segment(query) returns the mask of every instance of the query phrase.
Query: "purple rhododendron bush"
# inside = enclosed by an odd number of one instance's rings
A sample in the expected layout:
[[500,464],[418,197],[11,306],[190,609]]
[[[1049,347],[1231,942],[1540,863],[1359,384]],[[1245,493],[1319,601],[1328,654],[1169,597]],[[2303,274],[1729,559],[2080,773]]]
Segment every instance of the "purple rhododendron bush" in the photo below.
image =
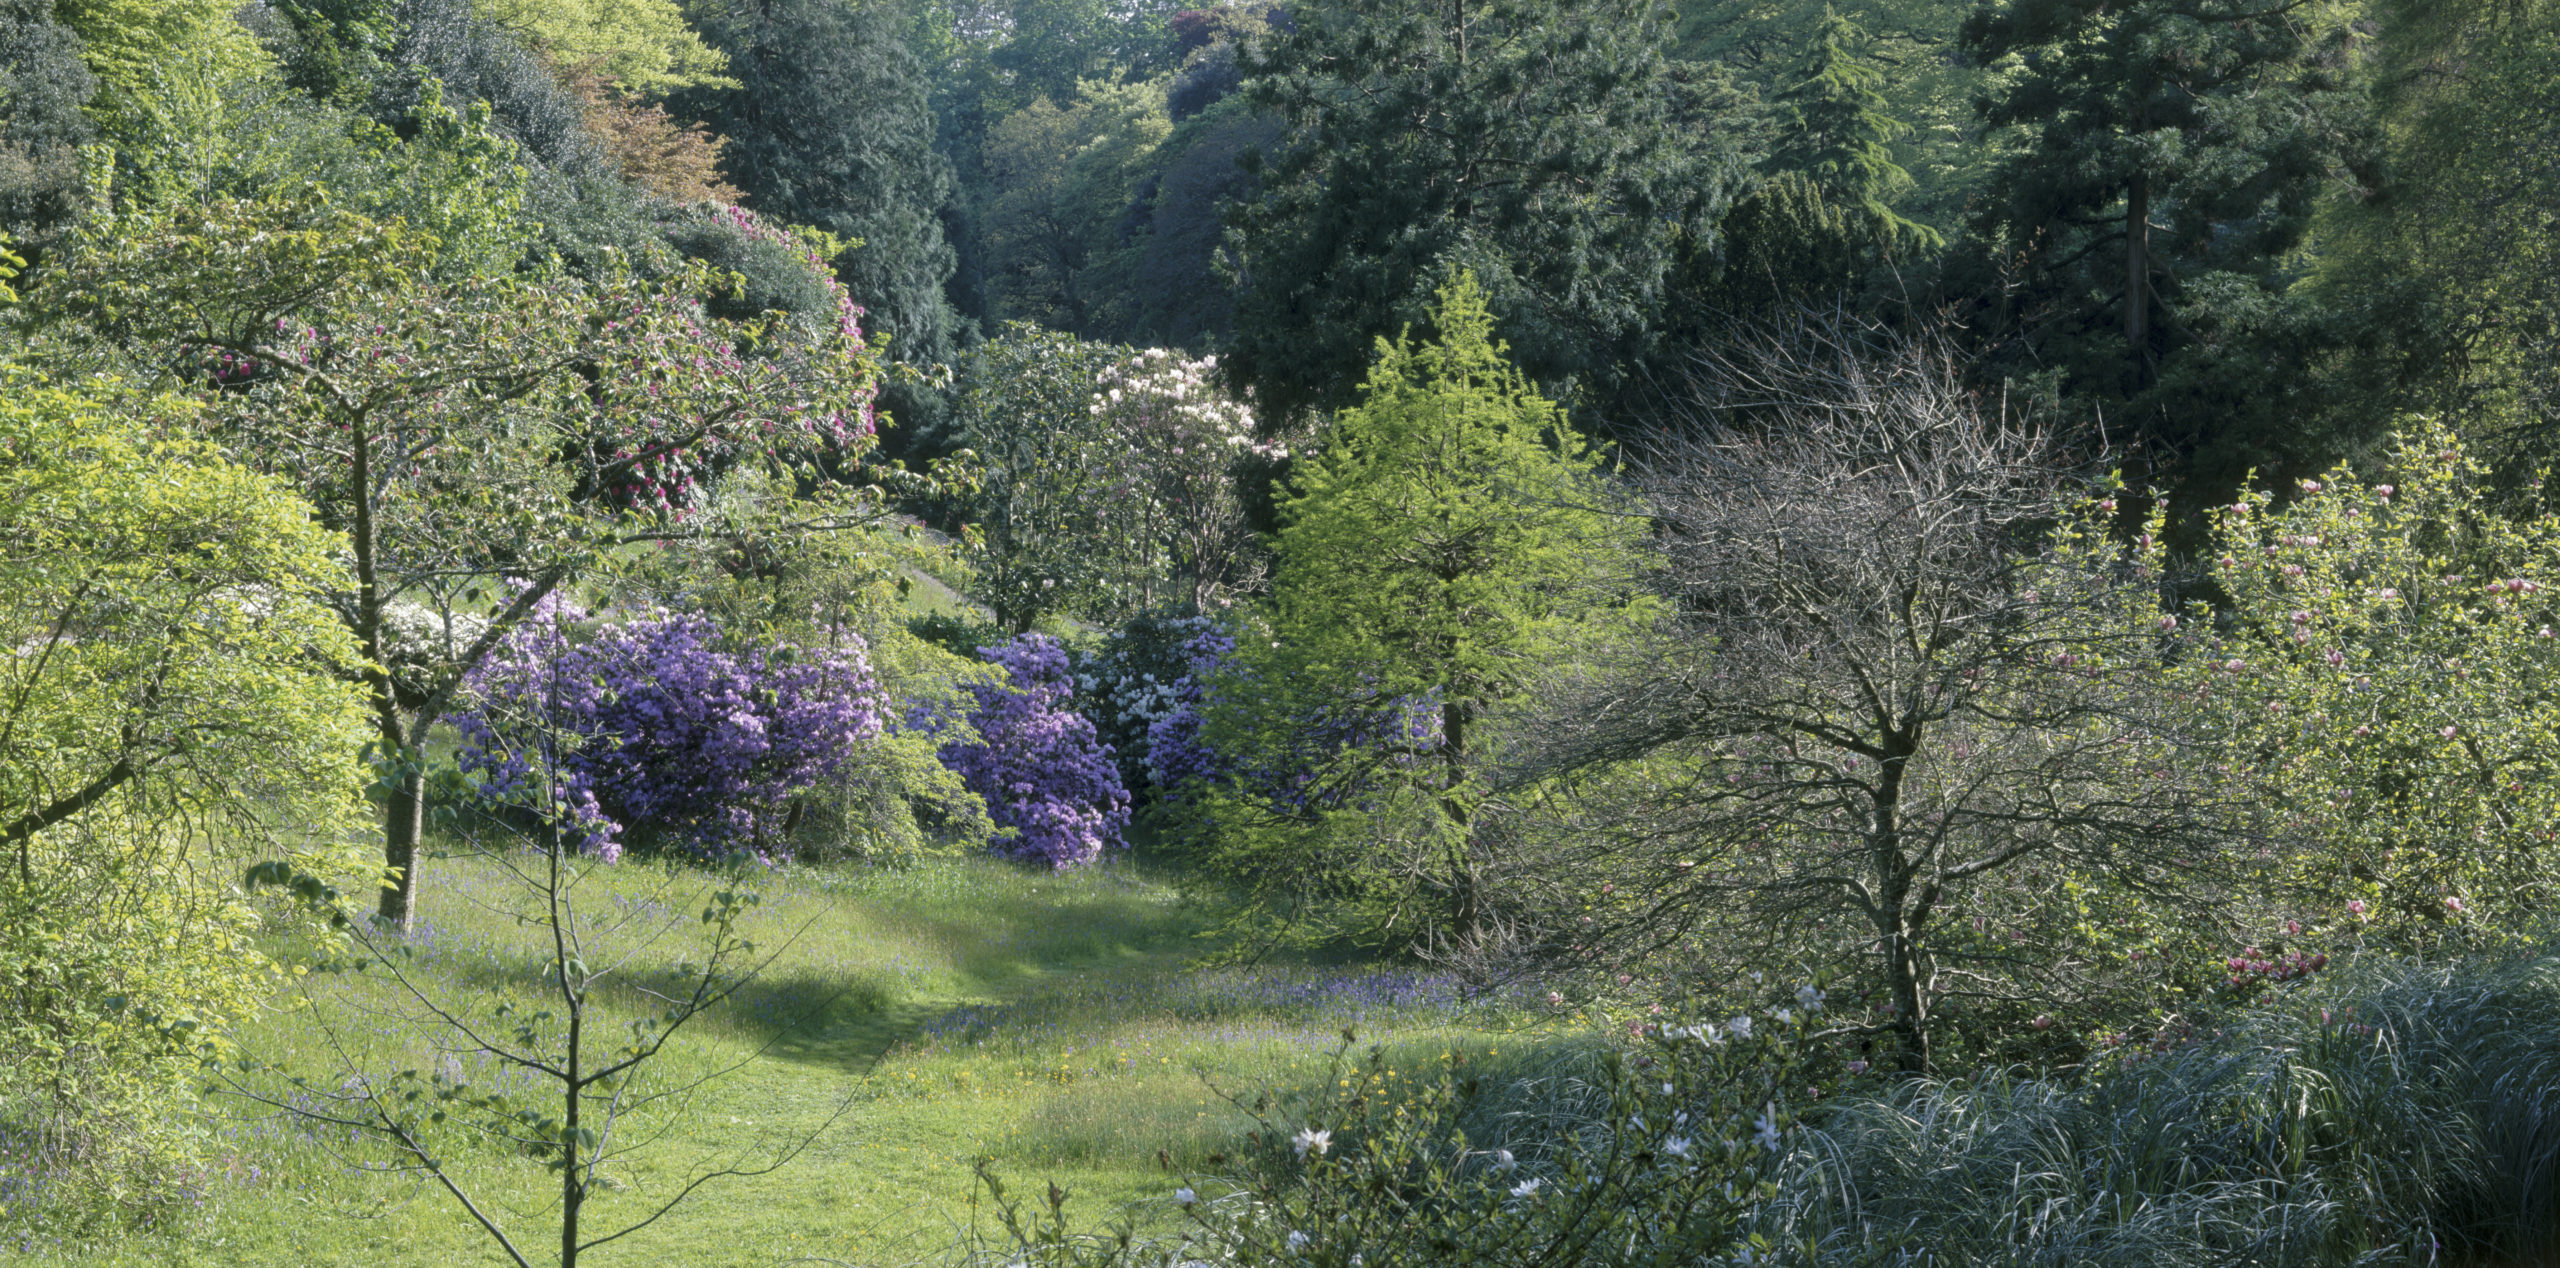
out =
[[[1034,633],[979,650],[984,657],[1005,670],[1007,681],[966,683],[968,733],[943,744],[941,757],[986,803],[993,822],[1014,834],[997,847],[1019,858],[1062,868],[1098,861],[1107,850],[1121,847],[1130,816],[1128,792],[1113,761],[1113,749],[1100,741],[1093,723],[1075,710],[1075,681],[1066,649],[1052,636]],[[920,727],[944,724],[933,710],[919,708],[912,722]]]
[[770,861],[787,854],[795,798],[838,771],[864,743],[882,735],[888,708],[858,637],[834,648],[734,645],[707,617],[660,611],[602,625],[577,638],[582,613],[561,603],[517,632],[468,679],[474,707],[456,722],[466,741],[459,764],[478,778],[483,796],[514,804],[543,804],[544,769],[552,770],[550,802],[583,835],[586,850],[609,859],[621,855],[625,833],[636,828],[669,847],[712,858],[744,851]]

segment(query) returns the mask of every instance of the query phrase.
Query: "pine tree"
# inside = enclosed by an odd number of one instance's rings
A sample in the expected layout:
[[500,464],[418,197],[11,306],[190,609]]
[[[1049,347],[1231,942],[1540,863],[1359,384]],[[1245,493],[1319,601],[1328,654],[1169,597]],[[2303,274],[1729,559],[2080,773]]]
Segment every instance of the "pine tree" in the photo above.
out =
[[1763,166],[1773,170],[1800,172],[1812,180],[1827,201],[1863,212],[1881,246],[1936,246],[1944,240],[1935,230],[1894,212],[1892,202],[1915,185],[1910,175],[1895,162],[1891,143],[1911,129],[1888,113],[1881,87],[1887,79],[1883,68],[1863,51],[1866,35],[1852,20],[1827,8],[1790,82],[1777,96],[1786,132]]
[[[1968,18],[1961,41],[1968,54],[2011,71],[1982,108],[1984,123],[2012,142],[1972,228],[1983,245],[1978,292],[1989,298],[1977,326],[2005,340],[2015,370],[2061,368],[2065,391],[2099,407],[2175,458],[2218,446],[2231,468],[2280,461],[2279,433],[2301,431],[2301,419],[2282,414],[2285,389],[2297,381],[2313,317],[2287,302],[2284,259],[2302,240],[2331,172],[2362,161],[2362,96],[2347,74],[2349,28],[2298,0],[1995,0]],[[2182,370],[2180,360],[2215,366],[2210,375]]]
[[1350,405],[1375,339],[1427,316],[1433,291],[1460,270],[1473,270],[1525,373],[1552,392],[1609,383],[1648,342],[1681,230],[1705,224],[1729,195],[1731,162],[1717,143],[1679,129],[1663,50],[1672,18],[1658,0],[1326,0],[1291,7],[1291,30],[1247,58],[1249,100],[1285,122],[1289,133],[1263,171],[1261,194],[1234,213],[1238,300],[1229,366],[1253,387],[1268,417]]

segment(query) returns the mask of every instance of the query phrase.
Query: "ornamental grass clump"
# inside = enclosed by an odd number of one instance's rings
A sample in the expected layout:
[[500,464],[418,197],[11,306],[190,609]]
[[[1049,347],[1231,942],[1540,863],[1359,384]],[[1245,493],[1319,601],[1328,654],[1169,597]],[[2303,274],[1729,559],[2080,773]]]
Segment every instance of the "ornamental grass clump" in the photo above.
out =
[[2336,986],[2286,989],[2221,1038],[2128,1059],[2118,1068],[2084,1077],[1908,1081],[1834,1104],[1815,1129],[1799,1134],[1765,1233],[1804,1264],[2011,1265],[2252,1265],[2517,1264],[2546,1262],[2560,1235],[2560,955],[2511,960],[2369,961]]

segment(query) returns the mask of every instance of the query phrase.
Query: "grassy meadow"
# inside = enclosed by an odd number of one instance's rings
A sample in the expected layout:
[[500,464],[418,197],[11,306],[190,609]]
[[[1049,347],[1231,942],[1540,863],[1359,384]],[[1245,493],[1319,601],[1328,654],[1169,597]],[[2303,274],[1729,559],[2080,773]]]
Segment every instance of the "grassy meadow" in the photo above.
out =
[[[1009,1179],[1062,1184],[1083,1216],[1167,1221],[1171,1185],[1157,1154],[1198,1175],[1250,1125],[1224,1095],[1305,1087],[1327,1077],[1344,1026],[1420,1063],[1459,1047],[1498,1064],[1558,1037],[1539,1019],[1464,1000],[1450,979],[1408,968],[1356,963],[1268,962],[1248,967],[1204,967],[1201,917],[1134,863],[1057,875],[971,858],[898,871],[802,868],[766,877],[754,935],[781,953],[756,983],[671,1047],[662,1070],[674,1082],[726,1070],[675,1112],[633,1119],[630,1130],[659,1138],[588,1210],[591,1229],[619,1226],[701,1167],[807,1145],[778,1171],[712,1183],[666,1219],[595,1253],[604,1262],[701,1265],[894,1264],[947,1258],[972,1224],[973,1161],[990,1155]],[[387,1154],[219,1095],[206,1122],[213,1169],[200,1180],[198,1210],[170,1230],[96,1250],[35,1236],[16,1248],[29,1262],[93,1265],[458,1265],[506,1262],[445,1193],[421,1177],[369,1173]],[[430,992],[482,1012],[498,1000],[537,1001],[538,931],[509,915],[510,878],[495,858],[452,854],[431,863],[424,916],[406,969]],[[379,1072],[435,1060],[389,982],[315,973],[238,1037],[243,1052],[325,1082],[349,1062]],[[659,910],[693,910],[712,881],[699,872],[629,863],[594,870],[580,888],[584,907],[672,931],[640,948],[627,967],[633,980],[674,964],[687,952],[692,924],[665,925]],[[543,1240],[557,1182],[534,1161],[464,1144],[447,1161],[517,1237]],[[638,1007],[628,993],[610,1003],[614,1042]]]

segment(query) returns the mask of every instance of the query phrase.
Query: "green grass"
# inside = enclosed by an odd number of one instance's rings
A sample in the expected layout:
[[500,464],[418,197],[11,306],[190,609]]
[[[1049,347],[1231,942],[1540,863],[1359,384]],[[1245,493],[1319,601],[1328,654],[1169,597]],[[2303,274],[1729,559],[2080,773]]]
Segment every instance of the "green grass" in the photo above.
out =
[[[1511,1061],[1542,1040],[1508,1031],[1509,1019],[1457,1000],[1446,982],[1392,966],[1279,964],[1247,969],[1199,969],[1203,926],[1170,888],[1123,866],[1060,876],[974,859],[892,873],[810,868],[772,877],[755,920],[760,941],[790,944],[758,983],[668,1051],[666,1068],[684,1078],[734,1066],[679,1115],[648,1123],[666,1135],[589,1213],[613,1226],[705,1162],[817,1134],[809,1148],[779,1173],[717,1183],[661,1224],[595,1254],[593,1262],[704,1265],[914,1262],[942,1257],[968,1222],[973,1160],[991,1154],[1010,1178],[1061,1183],[1085,1218],[1170,1215],[1159,1150],[1191,1169],[1235,1143],[1248,1120],[1218,1093],[1306,1087],[1323,1076],[1343,1025],[1386,1044],[1407,1072],[1454,1046]],[[210,1120],[214,1166],[199,1213],[180,1230],[105,1247],[27,1245],[33,1263],[448,1266],[505,1262],[438,1189],[354,1169],[383,1155],[243,1110]],[[504,915],[505,874],[489,859],[438,859],[427,874],[414,970],[431,991],[476,1002],[536,998],[537,932]],[[397,994],[373,978],[314,977],[312,1010],[281,1008],[240,1035],[244,1051],[319,1076],[338,1068],[334,1045],[376,1070],[426,1065],[418,1025],[390,1011]],[[537,1245],[548,1237],[550,1176],[528,1161],[478,1146],[453,1148],[450,1167],[494,1196],[500,1220]],[[696,908],[703,876],[629,863],[596,872],[584,901],[593,909]],[[687,947],[680,935],[651,946],[632,966],[641,973],[673,964]],[[618,1020],[635,1006],[625,992],[603,1004]]]

